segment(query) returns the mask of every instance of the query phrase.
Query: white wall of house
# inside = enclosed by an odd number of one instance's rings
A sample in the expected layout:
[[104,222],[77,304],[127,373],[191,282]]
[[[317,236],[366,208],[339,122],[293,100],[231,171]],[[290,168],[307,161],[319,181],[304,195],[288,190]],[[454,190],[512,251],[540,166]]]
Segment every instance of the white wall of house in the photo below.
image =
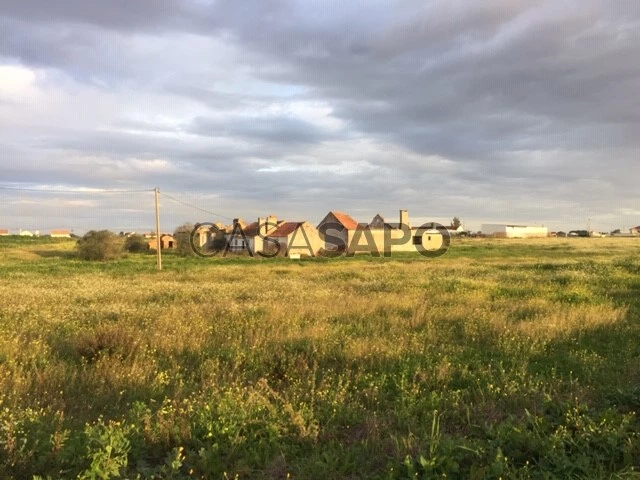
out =
[[254,237],[252,236],[246,237],[246,242],[245,239],[239,232],[234,235],[228,234],[226,236],[227,242],[229,242],[229,247],[230,251],[243,251],[249,249],[255,254],[254,245]]

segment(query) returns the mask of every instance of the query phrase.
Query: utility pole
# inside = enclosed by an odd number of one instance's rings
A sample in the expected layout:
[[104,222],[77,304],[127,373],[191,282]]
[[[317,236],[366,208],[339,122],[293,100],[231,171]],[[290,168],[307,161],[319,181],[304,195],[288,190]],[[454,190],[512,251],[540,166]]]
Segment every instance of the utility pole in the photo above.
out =
[[157,186],[154,190],[155,194],[155,204],[156,226],[156,234],[157,268],[158,270],[162,270],[162,262],[161,251],[162,247],[160,233],[160,225],[159,202],[159,189]]

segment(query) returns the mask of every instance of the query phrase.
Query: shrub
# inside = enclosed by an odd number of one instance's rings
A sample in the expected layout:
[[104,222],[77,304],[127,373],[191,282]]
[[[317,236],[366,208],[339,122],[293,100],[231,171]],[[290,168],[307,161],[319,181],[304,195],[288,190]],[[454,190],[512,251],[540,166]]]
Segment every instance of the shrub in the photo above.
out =
[[84,235],[77,243],[77,250],[80,258],[87,260],[97,261],[112,260],[121,258],[124,252],[122,239],[112,232],[105,230],[96,231],[92,230]]
[[133,234],[126,239],[124,246],[125,250],[131,253],[147,253],[150,249],[149,244],[145,238],[141,235],[137,234]]
[[188,223],[180,226],[175,230],[174,234],[174,238],[177,244],[176,251],[179,255],[184,256],[191,256],[195,254],[190,244],[190,239],[191,233],[194,229],[194,225]]

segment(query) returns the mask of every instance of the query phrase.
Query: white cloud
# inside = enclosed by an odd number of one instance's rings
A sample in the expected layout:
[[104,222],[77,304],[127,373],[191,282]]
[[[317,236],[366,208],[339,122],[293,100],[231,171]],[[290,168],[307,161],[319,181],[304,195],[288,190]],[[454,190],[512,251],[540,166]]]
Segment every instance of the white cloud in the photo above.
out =
[[25,99],[32,98],[39,92],[36,84],[38,76],[35,70],[25,67],[17,65],[0,65],[0,98],[12,101],[20,101]]

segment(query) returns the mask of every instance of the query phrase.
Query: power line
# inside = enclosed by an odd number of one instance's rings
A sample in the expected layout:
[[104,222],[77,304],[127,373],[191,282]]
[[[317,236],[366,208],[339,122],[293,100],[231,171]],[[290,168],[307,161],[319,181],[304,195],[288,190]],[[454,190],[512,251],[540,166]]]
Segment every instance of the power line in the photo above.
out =
[[[129,189],[131,190],[121,189],[79,190],[57,189],[49,189],[27,188],[7,186],[0,185],[0,190],[15,191],[41,193],[68,193],[89,195],[92,194],[125,193],[150,193],[155,191],[155,189]],[[161,191],[159,194],[175,202],[196,210],[218,217],[230,220],[233,220],[233,218],[208,210],[178,199]]]
[[161,196],[166,197],[178,203],[183,205],[200,211],[214,216],[230,220],[233,220],[233,218],[214,212],[210,211],[188,203],[177,199],[163,192],[159,192]]
[[48,193],[68,193],[83,194],[106,193],[139,193],[143,192],[148,193],[153,192],[153,189],[142,189],[120,190],[115,189],[111,190],[104,189],[96,190],[76,190],[54,189],[21,188],[15,187],[4,186],[0,185],[0,190],[21,191],[31,192]]

